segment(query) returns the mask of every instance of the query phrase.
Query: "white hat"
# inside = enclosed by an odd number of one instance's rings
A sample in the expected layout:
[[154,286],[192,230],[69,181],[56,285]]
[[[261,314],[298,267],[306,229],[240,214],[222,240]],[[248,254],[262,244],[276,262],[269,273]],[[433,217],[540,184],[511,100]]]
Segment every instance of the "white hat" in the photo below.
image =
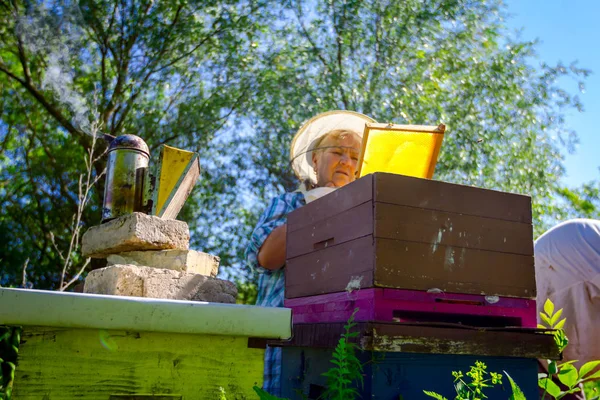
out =
[[312,154],[312,146],[318,139],[334,130],[341,129],[349,130],[357,133],[362,140],[363,133],[366,123],[372,123],[377,121],[367,116],[353,111],[336,110],[323,113],[316,116],[304,123],[293,138],[290,149],[290,163],[297,177],[302,180],[309,179],[316,183],[316,175],[313,169]]

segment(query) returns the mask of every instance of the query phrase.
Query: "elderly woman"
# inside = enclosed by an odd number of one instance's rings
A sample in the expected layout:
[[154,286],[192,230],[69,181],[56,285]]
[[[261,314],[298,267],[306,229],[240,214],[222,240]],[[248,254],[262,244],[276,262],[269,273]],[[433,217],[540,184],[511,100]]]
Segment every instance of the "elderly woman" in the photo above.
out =
[[[252,234],[246,254],[248,264],[260,273],[258,288],[258,296],[256,304],[260,306],[282,307],[284,302],[284,267],[286,256],[286,217],[288,213],[336,189],[354,181],[363,132],[366,123],[376,122],[365,115],[348,111],[331,111],[317,116],[308,121],[299,129],[292,142],[290,154],[290,162],[295,173],[301,183],[299,189],[291,193],[285,193],[273,199],[265,210]],[[265,356],[264,384],[263,389],[274,395],[280,395],[281,351],[277,348],[267,348]]]

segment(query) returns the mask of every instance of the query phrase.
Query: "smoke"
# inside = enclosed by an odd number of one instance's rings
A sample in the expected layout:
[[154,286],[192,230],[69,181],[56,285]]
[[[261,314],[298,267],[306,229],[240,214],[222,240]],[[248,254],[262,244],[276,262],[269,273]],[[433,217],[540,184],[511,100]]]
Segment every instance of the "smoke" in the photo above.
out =
[[17,33],[20,37],[27,52],[34,57],[39,56],[45,58],[46,65],[41,84],[41,89],[52,92],[56,100],[70,110],[74,126],[86,133],[92,135],[92,128],[91,121],[95,120],[96,113],[90,106],[90,102],[80,93],[75,89],[73,69],[71,63],[79,57],[84,46],[83,37],[79,23],[81,16],[76,5],[56,6],[52,9],[47,8],[43,2],[28,9],[25,15],[16,22]]

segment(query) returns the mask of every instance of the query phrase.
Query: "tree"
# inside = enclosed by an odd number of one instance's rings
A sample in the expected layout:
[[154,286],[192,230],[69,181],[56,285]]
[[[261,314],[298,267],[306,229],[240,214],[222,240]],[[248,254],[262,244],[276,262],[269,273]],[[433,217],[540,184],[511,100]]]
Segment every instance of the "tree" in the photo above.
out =
[[[76,209],[78,175],[83,172],[83,157],[91,146],[90,125],[99,122],[102,133],[114,136],[132,132],[144,138],[154,150],[163,143],[194,149],[205,148],[236,112],[243,111],[250,84],[241,73],[254,52],[250,43],[257,27],[254,17],[261,4],[228,0],[217,2],[187,1],[172,2],[83,0],[77,3],[66,1],[14,1],[0,2],[0,79],[2,111],[0,125],[0,200],[3,207],[0,216],[0,228],[4,239],[0,245],[0,256],[4,265],[1,283],[15,284],[20,281],[22,266],[27,258],[32,283],[39,288],[53,288],[59,280],[58,255],[51,238],[55,237],[57,247],[65,252],[71,218]],[[93,203],[82,220],[86,227],[99,223],[99,210],[103,189],[101,184],[93,195]],[[104,170],[105,158],[95,165],[97,174]]]
[[443,122],[448,126],[434,179],[531,195],[533,199],[534,229],[537,236],[551,224],[573,214],[562,199],[563,151],[569,151],[576,142],[576,134],[565,125],[563,115],[570,108],[583,110],[578,97],[557,85],[560,78],[571,77],[582,90],[588,71],[574,64],[549,66],[536,60],[535,42],[522,41],[504,27],[505,9],[501,1],[440,0],[391,2],[387,1],[305,1],[290,0],[276,10],[278,17],[269,28],[269,34],[261,38],[262,57],[257,58],[260,83],[249,114],[253,135],[242,143],[231,144],[245,155],[239,161],[244,170],[251,171],[235,186],[244,190],[244,204],[256,215],[261,211],[269,198],[285,190],[293,190],[297,184],[288,165],[289,144],[293,135],[302,122],[318,113],[333,109],[349,109],[365,113],[382,122],[434,125]]
[[[563,113],[570,108],[583,110],[578,97],[558,86],[557,79],[571,76],[583,90],[583,80],[590,72],[573,64],[550,66],[543,63],[535,68],[535,42],[521,41],[504,28],[505,11],[501,1],[440,0],[391,2],[385,1],[313,1],[308,3],[294,0],[281,7],[281,19],[270,28],[275,32],[264,45],[266,62],[258,67],[266,72],[252,108],[252,118],[256,135],[251,140],[254,158],[251,163],[258,166],[261,174],[251,187],[268,187],[269,196],[283,189],[289,190],[295,186],[287,164],[288,145],[294,132],[302,121],[320,112],[332,109],[350,109],[365,113],[382,122],[429,124],[445,123],[448,128],[436,170],[435,179],[527,194],[533,196],[535,228],[539,234],[549,223],[565,215],[559,204],[560,179],[563,175],[562,152],[571,148],[577,136],[565,126]],[[255,190],[258,198],[262,191]]]
[[[361,0],[220,1],[216,3],[81,0],[76,6],[68,2],[0,3],[0,81],[3,110],[0,119],[0,198],[2,202],[0,256],[10,268],[3,282],[16,283],[26,256],[37,287],[55,287],[57,267],[49,232],[53,231],[61,247],[67,242],[65,222],[70,220],[79,166],[90,141],[85,129],[96,114],[106,134],[138,133],[155,149],[161,142],[200,151],[203,169],[199,185],[180,216],[191,224],[194,248],[220,255],[225,276],[251,282],[256,278],[244,265],[243,251],[256,219],[270,197],[297,186],[288,163],[289,142],[300,124],[317,113],[332,109],[350,109],[365,113],[382,122],[429,124],[446,123],[448,129],[436,171],[435,179],[529,194],[534,198],[535,231],[539,234],[552,222],[581,213],[559,182],[564,173],[561,154],[576,142],[576,135],[565,126],[563,114],[571,108],[582,110],[578,97],[557,83],[561,77],[572,77],[581,89],[589,72],[572,64],[551,66],[537,62],[534,42],[523,41],[504,27],[505,10],[501,0]],[[98,223],[100,196],[96,192],[95,203],[86,211],[85,226]],[[597,192],[577,187],[570,190],[594,205]]]

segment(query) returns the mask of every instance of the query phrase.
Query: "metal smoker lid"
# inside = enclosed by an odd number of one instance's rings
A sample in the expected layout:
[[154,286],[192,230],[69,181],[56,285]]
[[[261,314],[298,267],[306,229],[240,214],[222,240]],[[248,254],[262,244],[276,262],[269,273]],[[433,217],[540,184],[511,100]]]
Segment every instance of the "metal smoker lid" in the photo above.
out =
[[116,137],[110,144],[109,147],[108,152],[119,149],[127,149],[136,150],[144,153],[149,156],[150,154],[149,148],[143,139],[135,135],[130,134],[127,134]]

